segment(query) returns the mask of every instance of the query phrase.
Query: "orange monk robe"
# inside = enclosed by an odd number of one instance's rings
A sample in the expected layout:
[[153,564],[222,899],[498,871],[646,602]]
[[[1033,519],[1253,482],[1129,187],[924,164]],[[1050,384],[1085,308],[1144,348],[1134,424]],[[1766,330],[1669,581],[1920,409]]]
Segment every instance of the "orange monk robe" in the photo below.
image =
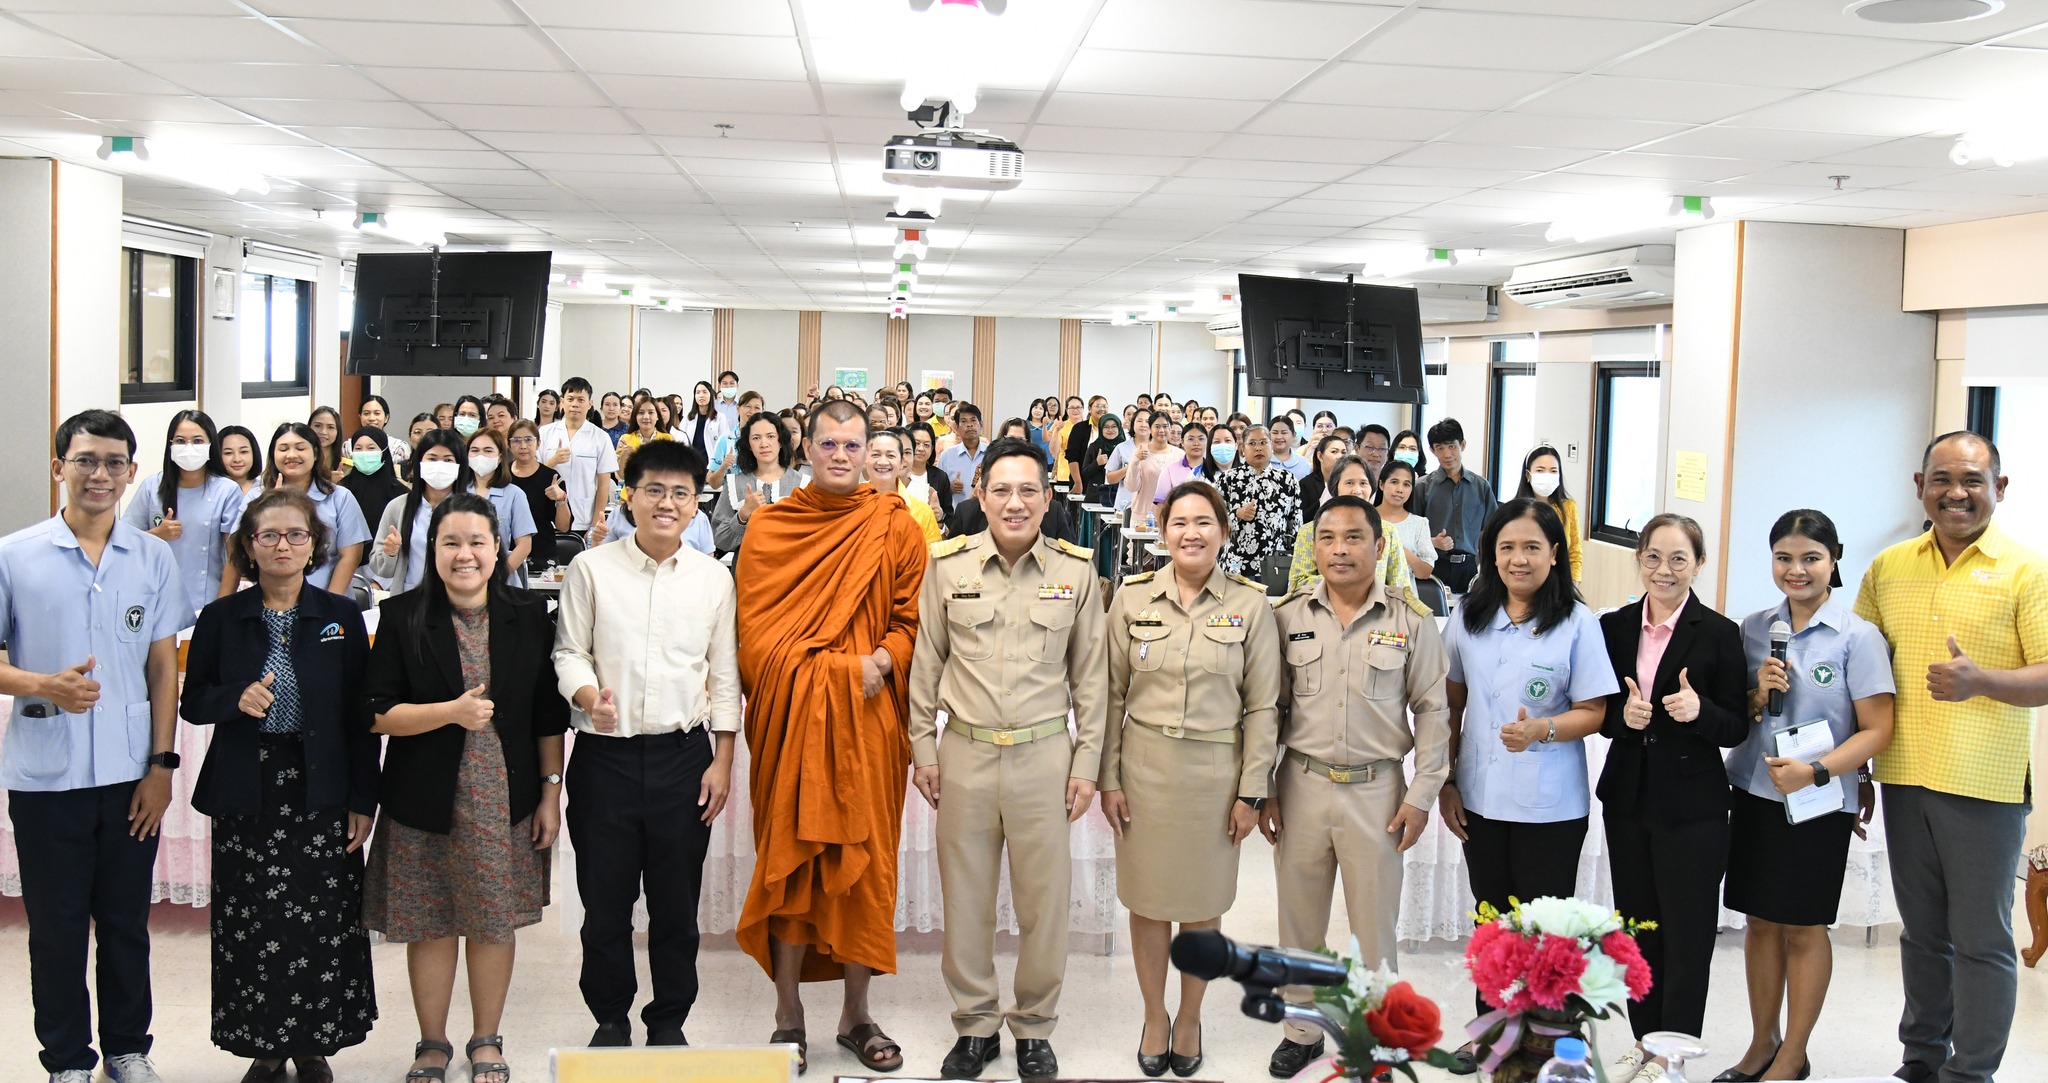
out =
[[[808,945],[802,980],[837,980],[849,962],[889,974],[896,970],[895,927],[898,845],[910,754],[907,733],[907,681],[918,619],[917,602],[928,555],[924,534],[899,497],[861,485],[852,495],[834,495],[811,485],[756,511],[735,565],[740,672],[746,697],[745,731],[751,756],[750,780],[757,862],[737,930],[738,943],[772,975],[769,939]],[[862,697],[861,657],[886,648],[894,664],[885,688],[871,699]]]

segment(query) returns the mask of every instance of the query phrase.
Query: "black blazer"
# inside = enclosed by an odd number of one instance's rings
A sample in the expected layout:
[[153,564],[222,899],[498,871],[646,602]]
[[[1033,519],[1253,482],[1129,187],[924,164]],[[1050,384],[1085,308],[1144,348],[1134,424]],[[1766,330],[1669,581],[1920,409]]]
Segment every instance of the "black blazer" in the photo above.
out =
[[[1608,698],[1602,733],[1613,740],[1597,789],[1607,814],[1637,815],[1640,810],[1667,822],[1726,817],[1730,806],[1729,787],[1722,750],[1740,745],[1749,734],[1747,712],[1748,665],[1738,624],[1689,595],[1658,668],[1653,686],[1642,691],[1652,704],[1652,718],[1646,730],[1632,730],[1623,719],[1628,694],[1621,678],[1634,677],[1644,603],[1639,600],[1601,617],[1601,626],[1621,693]],[[1681,668],[1701,701],[1699,717],[1691,724],[1674,721],[1662,706],[1662,698],[1678,691]]]
[[[509,822],[517,823],[533,813],[540,795],[538,739],[565,733],[570,709],[559,691],[553,661],[554,627],[541,596],[518,588],[495,584],[490,590],[490,698],[494,705],[493,727],[501,742],[508,773]],[[364,690],[370,712],[380,715],[401,704],[435,704],[457,699],[465,690],[452,616],[446,604],[427,606],[427,586],[395,595],[382,603],[378,635],[369,657]],[[467,730],[449,724],[421,734],[388,739],[379,796],[385,816],[422,831],[446,835],[451,829],[454,792]],[[413,621],[423,615],[425,643],[419,642]]]
[[[306,758],[308,802],[313,809],[345,808],[362,815],[374,814],[378,767],[378,738],[373,734],[361,687],[370,646],[359,608],[348,598],[307,586],[299,596],[291,653],[299,693],[302,740]],[[261,680],[270,643],[262,614],[262,588],[253,586],[207,604],[200,613],[189,648],[180,712],[189,723],[216,727],[191,798],[195,809],[211,817],[252,815],[262,811],[259,754],[261,720],[244,714],[237,705],[247,685]]]

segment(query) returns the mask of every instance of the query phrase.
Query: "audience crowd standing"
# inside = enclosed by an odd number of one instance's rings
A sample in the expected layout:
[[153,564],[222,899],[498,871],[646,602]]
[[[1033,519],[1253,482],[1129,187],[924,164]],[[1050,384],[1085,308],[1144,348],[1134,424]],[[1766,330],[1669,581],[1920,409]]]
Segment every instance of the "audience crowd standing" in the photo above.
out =
[[[1337,876],[1366,962],[1394,961],[1404,853],[1440,813],[1482,902],[1574,894],[1596,791],[1617,908],[1657,927],[1640,939],[1654,976],[1610,1083],[1664,1078],[1644,1034],[1703,1027],[1719,907],[1744,912],[1752,1039],[1721,1080],[1806,1078],[1850,840],[1882,805],[1902,934],[1902,1080],[1989,1081],[2002,1060],[2017,1000],[2010,903],[2031,794],[2033,708],[2048,704],[2048,566],[1994,519],[2007,482],[1996,446],[1968,431],[1937,436],[1913,479],[1929,528],[1874,556],[1854,598],[1837,597],[1843,548],[1827,513],[1795,508],[1739,552],[1768,556],[1781,603],[1731,620],[1693,590],[1715,555],[1691,518],[1659,514],[1637,534],[1638,598],[1599,616],[1581,599],[1582,525],[1554,447],[1529,448],[1509,500],[1466,464],[1464,428],[1445,417],[1422,434],[1288,410],[1262,421],[1171,397],[1048,396],[997,426],[947,389],[823,390],[776,411],[727,371],[683,397],[596,390],[578,376],[537,395],[532,418],[500,395],[438,404],[401,429],[385,398],[368,396],[349,435],[331,407],[260,437],[187,409],[169,422],[161,467],[137,485],[136,437],[119,414],[93,409],[62,421],[49,467],[64,510],[0,540],[0,692],[13,699],[0,759],[20,859],[35,1035],[53,1082],[153,1083],[148,913],[157,830],[179,769],[199,771],[191,804],[213,822],[212,1041],[249,1063],[244,1083],[332,1080],[328,1059],[363,1040],[379,1016],[367,932],[404,944],[418,1036],[408,1080],[444,1080],[458,1054],[447,1025],[459,957],[468,957],[468,1079],[504,1083],[535,1054],[499,1033],[519,933],[549,905],[552,843],[568,827],[583,911],[579,989],[600,1047],[634,1044],[634,901],[648,901],[646,1046],[680,1045],[699,990],[697,913],[711,831],[736,784],[749,787],[757,857],[737,936],[776,990],[772,1027],[717,1040],[788,1042],[810,1060],[800,982],[844,982],[835,1040],[872,1072],[911,1061],[871,1012],[869,979],[895,971],[896,848],[907,793],[936,809],[954,1045],[937,1064],[945,1078],[976,1078],[1012,1044],[1015,1076],[1051,1080],[1071,895],[1070,823],[1097,810],[1110,824],[1142,1002],[1135,1061],[1143,1075],[1194,1075],[1204,1061],[1201,982],[1167,1003],[1167,948],[1175,929],[1213,929],[1233,906],[1240,844],[1255,831],[1272,841],[1285,944],[1323,948]],[[1007,1010],[991,948],[1004,860],[1023,937]],[[1321,1034],[1290,1024],[1270,1059],[1271,1075],[1289,1079],[1326,1054]],[[1824,724],[1829,750],[1807,760],[1780,755],[1780,729]],[[177,716],[213,730],[202,764],[180,765]],[[84,964],[89,933],[98,942],[96,1028]],[[1612,743],[1596,786],[1585,745],[1597,733]],[[1787,796],[1827,791],[1796,823]]]

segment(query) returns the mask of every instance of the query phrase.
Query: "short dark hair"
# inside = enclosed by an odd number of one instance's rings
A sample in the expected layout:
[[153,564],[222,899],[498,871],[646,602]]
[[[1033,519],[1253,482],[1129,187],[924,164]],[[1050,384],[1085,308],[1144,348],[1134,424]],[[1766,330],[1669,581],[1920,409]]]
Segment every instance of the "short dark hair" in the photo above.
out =
[[758,424],[765,423],[772,425],[776,431],[777,445],[776,461],[779,466],[787,469],[792,463],[793,452],[789,444],[788,434],[779,417],[762,412],[756,414],[743,425],[738,435],[737,456],[736,464],[740,472],[751,475],[758,473],[761,466],[759,459],[752,450],[750,437],[752,429]]
[[806,439],[814,439],[820,422],[827,419],[839,422],[859,421],[863,428],[863,441],[871,435],[871,428],[865,411],[853,402],[841,398],[826,400],[806,418],[805,431]]
[[67,457],[73,439],[79,435],[125,441],[131,460],[137,450],[137,442],[132,429],[126,420],[113,411],[102,409],[89,409],[73,415],[62,422],[57,429],[53,441],[54,457],[60,459]]
[[391,413],[388,401],[381,395],[372,393],[363,397],[359,405],[359,416],[362,407],[374,402],[384,410],[388,419]]
[[1937,436],[1929,442],[1923,452],[1921,471],[1924,475],[1930,465],[1933,451],[1942,444],[1953,440],[1974,441],[1982,444],[1988,451],[1990,456],[1991,476],[1995,478],[2002,476],[2002,459],[1996,444],[1989,438],[1979,433],[1968,430],[1956,430]]
[[1278,427],[1286,427],[1290,433],[1290,438],[1298,434],[1292,417],[1285,413],[1280,413],[1267,422],[1268,430]]
[[1358,510],[1364,513],[1376,540],[1383,537],[1383,523],[1376,508],[1359,497],[1346,495],[1332,497],[1316,511],[1314,521],[1318,523],[1323,516],[1333,510],[1344,509]]
[[1170,517],[1172,508],[1179,500],[1191,496],[1198,496],[1207,501],[1214,512],[1218,522],[1226,532],[1230,529],[1230,519],[1228,509],[1220,492],[1214,485],[1202,480],[1189,480],[1176,485],[1160,503],[1158,518],[1162,524]]
[[1358,431],[1358,437],[1361,441],[1364,436],[1376,433],[1388,441],[1390,451],[1392,443],[1392,434],[1389,429],[1379,423],[1369,423]]
[[971,416],[978,422],[983,421],[983,414],[977,406],[970,402],[962,402],[956,409],[956,418],[961,417]]
[[587,379],[580,376],[571,376],[563,382],[560,392],[562,396],[579,391],[588,396],[593,393],[593,388]]
[[1465,435],[1461,424],[1455,418],[1446,418],[1430,426],[1426,439],[1428,446],[1432,447],[1461,443],[1465,440]]
[[1045,454],[1027,439],[1003,438],[990,443],[986,449],[977,474],[977,486],[985,488],[987,472],[1000,459],[1015,457],[1027,458],[1037,466],[1041,485],[1049,485],[1050,468]]
[[607,400],[620,399],[623,403],[623,396],[619,393],[615,391],[606,391],[600,398],[600,406]]
[[[263,449],[253,432],[243,425],[230,425],[220,429],[216,441],[216,449],[230,436],[239,436],[245,439],[250,448],[251,462],[248,479],[259,483],[263,473]],[[226,470],[223,461],[223,473]]]
[[717,379],[722,381],[728,377],[732,378],[736,384],[739,379],[735,371],[730,370],[726,370],[719,373]]
[[232,538],[229,554],[237,570],[245,578],[255,582],[260,575],[252,553],[257,522],[262,512],[282,508],[297,510],[303,514],[313,537],[312,548],[306,568],[308,572],[325,566],[329,560],[333,534],[319,515],[317,507],[307,494],[298,490],[282,487],[264,489],[247,505]]
[[658,440],[645,443],[629,457],[623,471],[623,484],[630,488],[637,487],[641,478],[651,472],[689,475],[695,489],[701,491],[705,486],[707,464],[690,444],[672,440]]

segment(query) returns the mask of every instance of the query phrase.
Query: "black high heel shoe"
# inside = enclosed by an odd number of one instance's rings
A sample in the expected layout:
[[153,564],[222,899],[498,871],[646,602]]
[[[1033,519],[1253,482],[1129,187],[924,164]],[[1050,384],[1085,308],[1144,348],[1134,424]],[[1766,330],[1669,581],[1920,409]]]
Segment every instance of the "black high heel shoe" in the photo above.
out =
[[1169,1052],[1154,1055],[1150,1055],[1143,1052],[1144,1037],[1147,1031],[1146,1025],[1141,1023],[1140,1047],[1137,1056],[1137,1062],[1141,1072],[1147,1077],[1160,1077],[1168,1070],[1171,1045],[1171,1029],[1169,1026]]
[[[1185,1078],[1193,1075],[1203,1065],[1204,1055],[1201,1051],[1189,1057],[1185,1057],[1171,1051],[1171,1039],[1168,1058],[1170,1067],[1175,1076]],[[1198,1028],[1198,1040],[1200,1035]]]
[[1713,1083],[1757,1083],[1775,1061],[1779,1049],[1774,1049],[1770,1057],[1766,1058],[1763,1067],[1753,1073],[1745,1073],[1738,1067],[1733,1067],[1714,1077]]

